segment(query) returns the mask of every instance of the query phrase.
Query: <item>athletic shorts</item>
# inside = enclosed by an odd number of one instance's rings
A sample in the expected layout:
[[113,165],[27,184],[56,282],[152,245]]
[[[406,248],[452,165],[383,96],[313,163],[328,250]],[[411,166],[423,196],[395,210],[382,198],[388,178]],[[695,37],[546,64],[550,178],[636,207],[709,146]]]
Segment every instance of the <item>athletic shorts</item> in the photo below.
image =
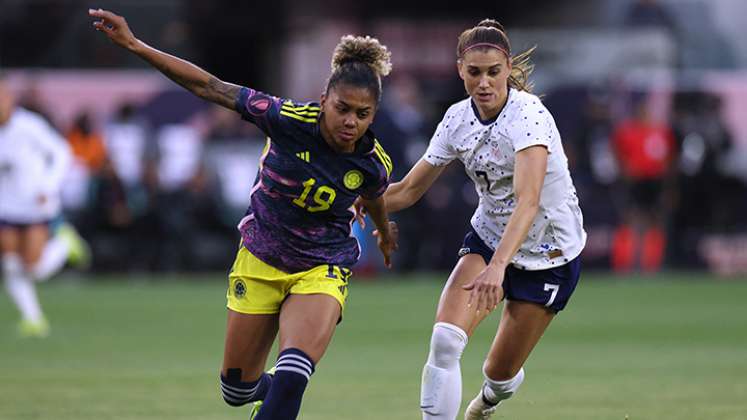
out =
[[233,311],[248,314],[278,314],[283,302],[290,294],[323,294],[331,296],[337,300],[343,311],[348,293],[348,281],[352,273],[350,269],[333,265],[319,265],[309,270],[290,274],[277,269],[261,261],[241,245],[229,276],[229,285],[227,293],[227,307]]
[[[581,266],[580,256],[563,265],[544,270],[521,270],[510,264],[506,269],[503,284],[504,295],[507,300],[525,301],[539,304],[547,307],[552,311],[556,313],[564,309],[575,289],[580,276]],[[485,244],[474,230],[470,230],[465,237],[462,247],[459,252],[459,257],[472,253],[482,256],[487,265],[495,252]]]
[[51,230],[53,227],[53,220],[43,220],[36,222],[17,222],[11,221],[4,219],[0,219],[0,228],[25,229],[35,226],[40,226],[38,225],[46,226]]

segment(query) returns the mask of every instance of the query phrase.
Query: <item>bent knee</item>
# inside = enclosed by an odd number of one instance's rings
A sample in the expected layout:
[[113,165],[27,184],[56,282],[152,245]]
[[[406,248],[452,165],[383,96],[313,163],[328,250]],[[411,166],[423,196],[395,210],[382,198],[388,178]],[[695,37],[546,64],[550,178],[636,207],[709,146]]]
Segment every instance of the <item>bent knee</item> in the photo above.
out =
[[447,367],[459,360],[466,345],[468,340],[466,333],[460,328],[455,325],[441,322],[437,322],[434,327],[431,339],[431,353],[429,359],[435,366],[443,368]]

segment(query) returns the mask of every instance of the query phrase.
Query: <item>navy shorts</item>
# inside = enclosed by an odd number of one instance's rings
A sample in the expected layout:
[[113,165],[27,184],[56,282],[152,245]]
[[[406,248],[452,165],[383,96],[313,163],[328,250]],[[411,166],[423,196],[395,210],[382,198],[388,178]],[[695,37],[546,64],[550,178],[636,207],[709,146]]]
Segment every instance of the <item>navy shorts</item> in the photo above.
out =
[[[535,303],[545,306],[556,313],[564,309],[574,291],[580,276],[581,267],[580,256],[561,266],[549,269],[532,271],[519,269],[512,265],[507,266],[503,284],[504,294],[507,300],[523,301]],[[472,253],[481,255],[487,264],[492,258],[494,251],[484,243],[474,230],[470,230],[465,237],[462,247],[459,252],[459,257]]]
[[54,220],[49,220],[34,222],[26,222],[22,223],[16,222],[12,222],[4,219],[0,219],[0,228],[25,229],[35,226],[42,225],[46,225],[50,230],[52,229]]

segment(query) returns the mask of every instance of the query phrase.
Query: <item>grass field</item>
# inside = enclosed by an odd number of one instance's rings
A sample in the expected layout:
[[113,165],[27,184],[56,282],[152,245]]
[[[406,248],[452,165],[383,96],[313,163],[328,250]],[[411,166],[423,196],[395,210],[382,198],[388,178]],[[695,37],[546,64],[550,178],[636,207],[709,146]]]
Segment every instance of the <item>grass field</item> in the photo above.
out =
[[[657,279],[612,279],[586,275],[567,310],[558,317],[526,365],[527,378],[519,393],[498,411],[497,419],[698,419],[747,420],[747,281],[699,281],[697,276],[669,276]],[[227,407],[220,398],[216,380],[222,352],[225,316],[222,275],[184,280],[157,281],[107,278],[77,282],[64,279],[40,286],[42,300],[53,326],[53,334],[45,340],[21,340],[15,334],[16,313],[5,296],[0,294],[0,419],[246,419],[247,410]],[[374,282],[353,282],[347,315],[308,389],[299,418],[306,420],[418,420],[419,376],[426,354],[435,305],[443,275],[421,275]],[[481,383],[480,366],[498,321],[494,315],[483,324],[472,339],[463,357],[464,403],[470,400]]]

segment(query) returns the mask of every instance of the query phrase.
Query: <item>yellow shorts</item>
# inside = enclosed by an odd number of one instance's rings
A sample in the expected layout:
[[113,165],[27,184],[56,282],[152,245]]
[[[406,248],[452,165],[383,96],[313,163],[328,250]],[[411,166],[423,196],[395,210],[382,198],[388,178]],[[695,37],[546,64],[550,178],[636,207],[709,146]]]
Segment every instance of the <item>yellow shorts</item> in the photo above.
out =
[[291,294],[324,294],[334,297],[339,303],[343,311],[348,293],[348,281],[352,273],[348,268],[330,265],[320,265],[309,270],[290,274],[277,269],[261,261],[241,245],[229,276],[229,285],[227,293],[227,307],[234,311],[247,314],[275,314],[280,312],[280,308],[285,298]]

